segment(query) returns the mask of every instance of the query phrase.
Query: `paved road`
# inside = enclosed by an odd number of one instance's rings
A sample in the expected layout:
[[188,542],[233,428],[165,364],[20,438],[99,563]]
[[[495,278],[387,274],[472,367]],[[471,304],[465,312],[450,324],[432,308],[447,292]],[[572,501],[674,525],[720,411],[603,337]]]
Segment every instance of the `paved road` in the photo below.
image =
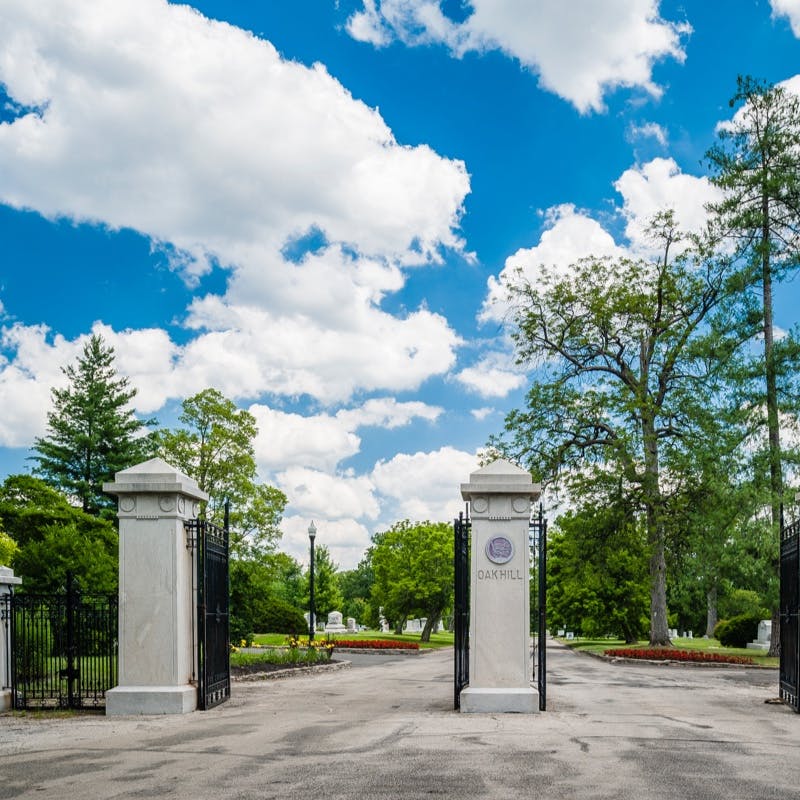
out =
[[548,651],[550,675],[547,713],[534,715],[460,715],[452,711],[451,651],[388,660],[356,669],[263,682],[235,684],[233,699],[214,710],[176,717],[34,719],[0,716],[0,798],[78,800],[167,797],[181,800],[303,799],[414,800],[425,797],[626,800],[797,800],[800,796],[800,717],[783,706],[764,704],[776,694],[776,671],[609,664],[553,645]]

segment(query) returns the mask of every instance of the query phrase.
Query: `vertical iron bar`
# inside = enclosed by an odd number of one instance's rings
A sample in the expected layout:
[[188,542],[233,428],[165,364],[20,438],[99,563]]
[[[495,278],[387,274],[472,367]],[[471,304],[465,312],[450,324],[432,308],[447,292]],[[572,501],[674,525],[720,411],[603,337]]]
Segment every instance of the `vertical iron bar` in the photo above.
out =
[[66,581],[66,650],[67,704],[69,708],[74,708],[76,704],[74,681],[75,673],[75,651],[76,647],[75,634],[75,580],[72,572],[68,570]]
[[539,707],[540,711],[546,710],[546,633],[547,629],[546,622],[546,531],[547,523],[543,514],[543,506],[540,502],[539,511],[539,542],[538,587],[538,659]]

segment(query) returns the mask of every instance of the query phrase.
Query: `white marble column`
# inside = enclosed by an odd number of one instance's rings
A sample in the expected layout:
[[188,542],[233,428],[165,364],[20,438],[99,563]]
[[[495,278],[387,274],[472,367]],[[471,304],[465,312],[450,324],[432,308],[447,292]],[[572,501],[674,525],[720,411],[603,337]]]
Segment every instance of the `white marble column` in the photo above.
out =
[[462,497],[470,502],[472,527],[471,550],[470,623],[470,681],[459,697],[461,712],[507,712],[530,713],[538,711],[538,693],[532,685],[532,669],[530,639],[529,566],[529,524],[532,502],[540,496],[540,487],[533,484],[530,474],[508,461],[498,460],[470,475],[470,482],[461,486]]
[[13,587],[22,584],[22,579],[14,576],[13,569],[2,566],[0,570],[0,612],[4,612],[0,618],[0,711],[5,711],[11,709],[12,697],[11,677],[9,667],[10,625],[10,618],[5,612],[10,611],[6,598],[13,593]]
[[201,501],[209,499],[194,481],[160,459],[153,459],[115,474],[115,483],[106,483],[103,490],[117,496],[120,527],[119,562],[119,668],[118,685],[106,693],[106,714],[111,715],[187,713],[197,708],[197,689],[194,680],[195,657],[193,567],[193,550],[188,548],[184,522],[197,516]]

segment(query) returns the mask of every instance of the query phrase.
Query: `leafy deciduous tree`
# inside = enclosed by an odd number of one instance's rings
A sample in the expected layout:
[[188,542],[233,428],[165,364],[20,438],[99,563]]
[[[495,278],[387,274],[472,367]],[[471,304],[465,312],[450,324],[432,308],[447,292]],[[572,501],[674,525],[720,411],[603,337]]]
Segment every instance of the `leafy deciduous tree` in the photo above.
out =
[[453,551],[454,543],[452,525],[445,523],[420,522],[412,523],[407,520],[395,524],[388,531],[375,534],[370,552],[370,559],[374,573],[373,596],[376,604],[383,606],[386,617],[394,621],[397,628],[401,628],[405,620],[414,612],[428,618],[421,637],[423,641],[429,641],[431,633],[447,608],[452,604],[454,580]]
[[696,418],[707,416],[712,402],[707,389],[707,365],[696,352],[708,318],[730,287],[726,264],[710,257],[698,241],[674,255],[681,237],[670,213],[661,213],[654,220],[650,231],[661,252],[659,259],[645,260],[588,258],[577,263],[568,277],[542,266],[537,284],[529,281],[520,273],[508,284],[518,362],[541,367],[527,398],[527,411],[512,411],[505,424],[512,441],[501,439],[493,443],[546,479],[553,480],[560,470],[592,462],[608,464],[622,475],[631,495],[644,511],[650,559],[650,641],[655,645],[669,644],[666,598],[664,459],[667,443],[680,437],[684,449],[697,429]]

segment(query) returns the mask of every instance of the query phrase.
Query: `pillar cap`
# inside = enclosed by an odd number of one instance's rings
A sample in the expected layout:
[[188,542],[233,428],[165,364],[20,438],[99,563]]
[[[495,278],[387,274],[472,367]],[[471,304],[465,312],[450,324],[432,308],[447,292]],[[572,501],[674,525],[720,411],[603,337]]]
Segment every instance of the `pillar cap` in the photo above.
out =
[[193,499],[204,501],[209,500],[209,495],[200,489],[196,482],[160,458],[154,458],[116,473],[114,482],[103,483],[103,491],[113,495],[158,493],[159,494],[180,494]]
[[502,459],[498,459],[484,467],[471,473],[469,483],[461,484],[461,492],[463,500],[470,500],[473,495],[500,494],[523,495],[535,500],[541,495],[541,485],[533,483],[530,473],[509,461]]

